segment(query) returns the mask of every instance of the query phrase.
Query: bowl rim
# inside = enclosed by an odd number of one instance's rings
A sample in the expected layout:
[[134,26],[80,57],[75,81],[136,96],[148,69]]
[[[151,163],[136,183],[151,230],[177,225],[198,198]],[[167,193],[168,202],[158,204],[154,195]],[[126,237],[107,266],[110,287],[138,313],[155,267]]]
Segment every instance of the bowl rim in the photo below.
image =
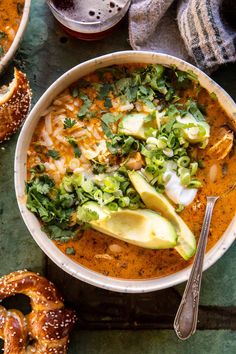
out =
[[23,12],[21,19],[20,24],[17,31],[13,41],[10,47],[6,53],[2,58],[0,62],[0,74],[8,64],[14,55],[19,46],[25,31],[26,30],[30,12],[31,0],[25,0]]
[[[74,277],[85,282],[98,287],[113,291],[127,293],[142,293],[165,289],[183,282],[187,280],[191,270],[191,266],[164,277],[141,280],[133,279],[126,280],[103,275],[87,268],[74,261],[60,251],[56,245],[46,235],[40,228],[39,222],[35,215],[28,210],[25,205],[24,184],[26,173],[26,154],[28,145],[30,141],[36,125],[44,109],[48,107],[56,96],[73,82],[96,69],[116,64],[137,62],[142,63],[159,63],[167,66],[176,65],[181,70],[188,71],[190,70],[197,74],[201,86],[206,87],[207,90],[216,94],[220,103],[230,117],[235,120],[236,118],[236,105],[232,98],[215,82],[199,69],[181,59],[165,54],[146,51],[121,51],[94,58],[77,65],[58,78],[45,92],[38,101],[30,113],[23,126],[18,139],[15,154],[14,175],[16,198],[21,215],[29,231],[36,242],[48,257],[62,269]],[[236,217],[234,217],[225,232],[215,245],[207,252],[204,262],[203,270],[207,269],[217,261],[226,251],[231,245],[236,238]],[[31,134],[27,133],[31,127]]]

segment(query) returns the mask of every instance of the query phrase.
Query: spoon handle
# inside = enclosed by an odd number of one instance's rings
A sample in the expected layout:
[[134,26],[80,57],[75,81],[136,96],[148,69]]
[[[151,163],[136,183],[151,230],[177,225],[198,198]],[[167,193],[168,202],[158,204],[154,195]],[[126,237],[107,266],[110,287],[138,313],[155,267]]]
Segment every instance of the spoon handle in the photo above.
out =
[[177,335],[181,340],[185,340],[195,333],[197,325],[198,313],[199,299],[201,284],[203,262],[209,231],[213,211],[215,203],[218,197],[210,196],[212,197],[207,197],[207,202],[203,224],[199,240],[196,254],[194,260],[190,276],[188,281],[179,307],[174,321],[174,328]]

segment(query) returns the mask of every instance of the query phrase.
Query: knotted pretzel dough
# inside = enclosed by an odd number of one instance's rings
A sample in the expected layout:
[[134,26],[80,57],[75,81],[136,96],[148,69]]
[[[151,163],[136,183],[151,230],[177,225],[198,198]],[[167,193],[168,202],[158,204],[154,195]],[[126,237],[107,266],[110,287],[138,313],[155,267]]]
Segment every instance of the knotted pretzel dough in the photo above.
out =
[[[31,353],[44,354],[66,354],[67,350],[68,339],[69,333],[76,319],[75,313],[64,308],[63,300],[52,283],[37,274],[26,271],[18,271],[5,276],[0,279],[0,300],[19,293],[29,296],[30,298],[32,310],[25,318],[21,312],[14,310],[7,311],[1,305],[0,310],[0,336],[4,341],[4,354],[27,354]],[[28,344],[27,339],[30,339],[31,343]]]

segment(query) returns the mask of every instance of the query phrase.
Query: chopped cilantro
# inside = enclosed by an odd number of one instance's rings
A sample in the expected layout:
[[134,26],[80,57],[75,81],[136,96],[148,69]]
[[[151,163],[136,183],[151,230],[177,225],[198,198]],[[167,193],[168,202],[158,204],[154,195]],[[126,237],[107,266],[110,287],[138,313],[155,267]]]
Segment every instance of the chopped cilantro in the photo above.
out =
[[99,100],[103,100],[106,96],[107,98],[108,93],[112,90],[112,85],[108,83],[104,83],[106,84],[101,85],[98,98]]
[[21,15],[23,14],[24,6],[24,5],[19,2],[17,2],[17,11],[18,15],[22,16]]
[[2,45],[0,45],[0,55],[1,57],[4,53],[4,50]]
[[0,39],[5,38],[7,36],[5,32],[4,31],[0,31]]
[[113,136],[113,134],[111,130],[107,124],[102,121],[102,124],[101,125],[104,133],[108,138],[112,138]]
[[105,97],[104,106],[107,108],[111,108],[112,107],[112,103],[111,99],[107,97],[106,99]]
[[211,99],[215,101],[219,100],[218,99],[217,96],[215,92],[211,92],[210,95]]
[[128,155],[130,153],[139,151],[141,147],[139,141],[130,136],[128,136],[114,135],[111,140],[106,143],[108,149],[113,155],[122,156]]
[[30,171],[32,173],[41,173],[45,171],[45,165],[41,163],[42,164],[38,164],[31,168]]
[[63,229],[56,225],[44,225],[42,228],[42,230],[48,234],[51,239],[58,241],[62,243],[66,243],[67,242],[71,239],[75,237],[76,233],[77,232],[70,229]]
[[71,89],[71,93],[72,97],[76,98],[77,97],[78,97],[80,93],[80,89],[83,88],[85,88],[89,86],[90,84],[87,80],[80,78],[75,87],[74,85]]
[[73,127],[76,123],[76,120],[74,120],[70,118],[65,118],[64,123],[64,129],[68,129]]
[[109,124],[115,123],[118,120],[123,116],[120,114],[115,115],[111,113],[106,113],[102,115],[101,119],[104,123],[108,125]]
[[185,205],[183,204],[178,204],[178,205],[175,210],[178,214],[179,213],[181,212],[185,209]]
[[106,170],[106,166],[98,163],[96,161],[95,164],[93,166],[93,170],[92,170],[94,174],[100,174],[105,172]]
[[180,116],[180,113],[176,106],[174,104],[170,104],[172,105],[169,105],[167,112],[167,114],[169,118],[176,118],[179,114]]
[[67,247],[66,250],[66,254],[69,255],[75,255],[76,252],[75,251],[74,247]]
[[56,160],[60,159],[60,155],[58,151],[54,150],[48,150],[48,153],[47,153],[49,157],[51,157],[55,160]]
[[78,146],[77,141],[73,138],[70,137],[67,139],[68,141],[72,146],[74,150],[74,153],[75,157],[79,158],[80,157],[82,153],[79,147]]
[[98,220],[99,218],[99,216],[97,212],[81,206],[80,205],[77,209],[77,218],[81,221],[86,223],[90,222],[94,220]]
[[80,93],[79,97],[83,100],[83,104],[80,109],[78,113],[77,112],[77,117],[80,118],[84,117],[88,112],[89,114],[89,108],[91,107],[92,103],[91,101],[86,94],[82,93]]
[[154,119],[156,119],[156,112],[154,111],[149,114],[144,118],[144,122],[147,122],[145,123],[152,121]]
[[194,101],[193,100],[189,100],[186,105],[187,110],[192,114],[197,121],[205,121],[205,119],[202,113],[199,108],[198,104]]

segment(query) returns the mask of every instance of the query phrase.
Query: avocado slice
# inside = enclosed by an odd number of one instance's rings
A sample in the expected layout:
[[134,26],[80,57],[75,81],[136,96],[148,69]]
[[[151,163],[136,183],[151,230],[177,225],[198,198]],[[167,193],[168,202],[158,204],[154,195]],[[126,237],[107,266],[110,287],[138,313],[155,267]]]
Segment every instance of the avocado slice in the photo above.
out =
[[99,219],[90,222],[91,227],[98,231],[132,244],[145,248],[156,249],[173,248],[176,244],[177,234],[172,224],[166,219],[153,211],[145,209],[132,210],[128,209],[121,209],[115,212],[113,212],[106,208],[105,209],[94,202],[88,202],[83,205],[83,208],[87,208],[98,213]]
[[198,121],[194,116],[189,113],[184,117],[177,117],[177,121],[182,125],[182,130],[184,138],[191,143],[202,143],[206,141],[207,141],[210,136],[210,128],[209,124],[205,121]]
[[170,220],[175,227],[178,235],[177,244],[175,248],[182,257],[186,260],[190,259],[194,254],[196,250],[196,242],[195,238],[193,234],[189,228],[180,216],[176,213],[174,208],[165,196],[157,192],[145,179],[139,172],[134,171],[130,171],[128,174],[131,181],[134,187],[140,195],[141,198],[146,206],[151,209],[161,213],[165,217]]
[[130,135],[136,137],[136,138],[145,139],[145,119],[148,115],[148,113],[135,113],[127,115],[120,121],[118,128],[118,133],[121,134]]

